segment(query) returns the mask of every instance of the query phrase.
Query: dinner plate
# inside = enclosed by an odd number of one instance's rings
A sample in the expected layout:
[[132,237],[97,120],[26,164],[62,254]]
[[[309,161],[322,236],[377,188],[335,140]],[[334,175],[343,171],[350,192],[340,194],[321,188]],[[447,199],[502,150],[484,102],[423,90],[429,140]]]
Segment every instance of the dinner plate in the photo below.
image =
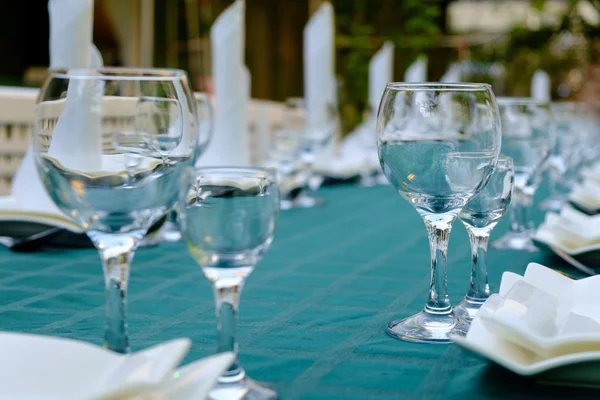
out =
[[596,267],[600,268],[600,244],[581,246],[570,246],[561,241],[559,237],[552,230],[547,228],[542,225],[538,229],[532,238],[535,245],[541,250],[547,254],[561,258],[553,249],[553,247],[565,253],[592,268]]
[[[481,315],[476,316],[466,336],[452,336],[452,340],[462,348],[485,360],[491,361],[523,376],[530,376],[547,383],[583,386],[600,386],[600,351],[593,350],[566,354],[558,354],[548,357],[540,356],[552,347],[556,349],[578,338],[570,335],[570,314],[561,314],[569,318],[561,319],[544,296],[553,298],[562,309],[581,316],[592,319],[597,323],[600,319],[600,311],[597,306],[600,296],[600,277],[597,276],[579,280],[572,280],[557,272],[538,264],[530,263],[523,276],[508,272],[503,273],[499,294],[492,297],[483,306]],[[529,348],[526,341],[518,341],[515,336],[521,335],[526,337],[541,331],[546,335],[543,343],[536,339],[536,346]],[[551,335],[554,324],[548,324],[549,320],[562,321],[564,335]],[[499,310],[504,313],[504,317],[496,320],[508,322],[508,324],[488,324],[484,316],[492,320]],[[593,328],[586,324],[589,329],[588,338],[595,334],[598,339],[597,326]],[[530,308],[527,322],[517,320],[523,316],[526,308]],[[499,332],[500,328],[506,332]]]
[[480,320],[475,319],[472,323],[467,337],[454,336],[450,337],[455,343],[472,354],[484,360],[493,362],[519,375],[532,377],[539,381],[546,383],[566,385],[600,387],[600,352],[576,353],[548,359],[542,359],[532,352],[526,350],[489,333]]

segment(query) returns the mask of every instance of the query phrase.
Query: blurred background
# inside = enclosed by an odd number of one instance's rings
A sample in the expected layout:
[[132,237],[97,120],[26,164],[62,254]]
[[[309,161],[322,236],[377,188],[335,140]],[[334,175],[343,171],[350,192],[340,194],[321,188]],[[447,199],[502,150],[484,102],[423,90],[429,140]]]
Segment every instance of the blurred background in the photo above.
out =
[[[406,69],[420,54],[428,57],[427,80],[437,81],[451,65],[459,66],[464,81],[482,81],[492,83],[498,95],[529,96],[532,74],[538,69],[544,69],[551,77],[553,98],[584,100],[600,105],[600,0],[356,0],[334,0],[336,31],[336,65],[339,87],[339,104],[342,117],[342,132],[348,132],[360,122],[367,106],[368,61],[387,39],[395,45],[394,75],[396,80],[401,80]],[[95,0],[94,42],[101,51],[106,65],[148,66],[181,68],[189,71],[195,90],[211,92],[210,27],[213,21],[233,0]],[[320,6],[322,0],[250,0],[246,6],[246,63],[252,74],[252,97],[258,99],[282,100],[303,94],[302,30],[313,12]],[[39,86],[45,75],[49,61],[47,0],[3,2],[3,22],[0,26],[0,54],[5,55],[0,66],[0,85]]]

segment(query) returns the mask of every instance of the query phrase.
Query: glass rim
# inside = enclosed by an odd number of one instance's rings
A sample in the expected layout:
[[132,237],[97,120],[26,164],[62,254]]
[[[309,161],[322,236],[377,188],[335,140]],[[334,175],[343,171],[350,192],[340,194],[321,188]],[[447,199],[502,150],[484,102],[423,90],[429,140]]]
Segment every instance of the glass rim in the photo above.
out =
[[528,106],[526,105],[545,106],[550,106],[551,104],[549,101],[539,100],[529,97],[507,97],[509,96],[504,97],[500,96],[495,98],[499,106],[502,105],[512,105],[517,106],[521,105]]
[[97,68],[52,68],[48,70],[48,78],[65,79],[69,80],[73,79],[106,80],[137,80],[160,81],[176,81],[183,78],[187,79],[187,74],[184,70],[169,68],[151,68],[129,67],[101,67]]
[[416,83],[406,82],[391,82],[386,84],[386,90],[407,91],[486,91],[491,90],[492,86],[486,83],[456,82],[420,82]]
[[497,164],[499,164],[501,163],[505,165],[514,165],[514,161],[512,157],[503,155],[499,155],[498,157]]
[[225,166],[207,166],[205,167],[189,167],[188,170],[196,175],[198,175],[204,172],[208,174],[230,176],[237,176],[247,178],[259,178],[270,177],[276,179],[277,175],[277,172],[275,168],[261,167],[247,167]]

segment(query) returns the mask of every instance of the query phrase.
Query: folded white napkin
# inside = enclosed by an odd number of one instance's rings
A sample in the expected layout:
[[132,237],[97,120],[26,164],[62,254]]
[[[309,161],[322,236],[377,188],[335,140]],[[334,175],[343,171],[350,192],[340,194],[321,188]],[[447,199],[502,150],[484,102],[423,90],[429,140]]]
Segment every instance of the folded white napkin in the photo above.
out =
[[428,59],[426,55],[422,55],[417,58],[417,60],[410,65],[406,71],[404,77],[404,81],[414,83],[427,81],[427,71]]
[[322,126],[327,120],[327,110],[336,100],[335,58],[334,27],[334,11],[331,3],[325,2],[319,8],[311,17],[304,29],[304,94],[307,113],[307,127]]
[[[51,67],[102,67],[102,60],[92,43],[93,0],[50,0],[48,6],[50,21],[50,44]],[[30,146],[13,178],[11,195],[0,202],[0,218],[16,219],[22,217],[32,221],[48,223],[54,222],[58,225],[78,232],[77,227],[61,212],[48,195],[42,184],[33,160]],[[69,87],[64,112],[54,132],[55,137],[51,145],[51,152],[63,159],[66,151],[73,165],[81,165],[83,150],[97,149],[100,132],[96,128],[97,116],[82,114],[80,108],[96,100],[98,92],[93,95],[85,91],[83,85],[75,83]],[[66,129],[76,129],[89,134],[85,136],[61,138]]]
[[393,81],[394,49],[392,42],[386,41],[382,47],[371,59],[369,65],[369,104],[372,114],[376,114],[383,93],[387,84]]
[[600,312],[595,305],[600,299],[600,280],[598,276],[576,281],[536,263],[530,263],[522,277],[514,273],[504,272],[499,293],[490,297],[475,317],[474,324],[483,323],[487,330],[487,334],[495,336],[516,346],[532,352],[542,359],[586,351],[597,351],[600,347]]
[[461,65],[460,63],[455,62],[450,65],[447,70],[444,74],[440,79],[440,82],[460,82],[462,78]]
[[545,101],[551,101],[551,83],[550,76],[545,71],[541,70],[537,70],[534,74],[531,81],[531,96],[534,100]]
[[210,34],[212,50],[212,67],[215,90],[215,116],[213,134],[210,144],[198,161],[197,165],[208,166],[250,166],[250,146],[247,128],[247,110],[250,91],[250,75],[244,64],[245,36],[245,0],[237,0],[217,18],[212,27]]

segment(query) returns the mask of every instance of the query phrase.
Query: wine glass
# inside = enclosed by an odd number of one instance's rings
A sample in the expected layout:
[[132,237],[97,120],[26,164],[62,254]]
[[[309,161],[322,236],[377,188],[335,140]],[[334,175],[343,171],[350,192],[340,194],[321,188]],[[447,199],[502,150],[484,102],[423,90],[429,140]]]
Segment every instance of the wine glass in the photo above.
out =
[[[186,81],[182,81],[182,85],[186,88],[186,93],[190,95],[189,100],[197,105],[196,110],[195,121],[197,125],[198,139],[196,149],[194,155],[194,164],[200,157],[208,146],[212,137],[213,119],[213,111],[209,99],[205,93],[196,93],[192,95],[192,91],[186,77]],[[167,215],[166,219],[158,232],[150,241],[151,244],[162,242],[177,242],[182,239],[180,228],[177,222],[177,212],[175,206]]]
[[[300,158],[302,162],[305,175],[304,186],[294,201],[295,206],[303,208],[308,208],[323,205],[326,201],[315,193],[321,184],[323,179],[315,171],[315,164],[318,156],[322,154],[334,137],[338,126],[338,121],[336,108],[333,103],[329,103],[322,117],[310,122],[306,123],[301,132],[301,137],[299,145]],[[296,107],[304,107],[304,103],[298,99]]]
[[[275,223],[279,210],[279,196],[275,170],[256,168],[215,167],[207,168],[188,169],[184,176],[179,199],[179,216],[183,236],[191,254],[213,286],[216,302],[218,344],[217,352],[237,352],[235,333],[239,299],[244,282],[269,248],[274,236]],[[259,385],[247,377],[237,360],[219,380],[209,397],[213,399],[245,398],[250,399],[273,399],[278,397],[273,390]]]
[[479,193],[487,183],[494,170],[500,150],[501,133],[496,102],[490,85],[474,83],[449,84],[427,83],[389,83],[383,95],[377,119],[378,153],[383,172],[399,194],[413,205],[424,220],[429,235],[431,255],[431,278],[428,300],[423,311],[405,319],[391,322],[387,328],[387,334],[406,341],[430,343],[450,343],[449,334],[466,332],[467,325],[454,315],[448,296],[446,276],[446,262],[448,241],[452,224],[466,203]]
[[191,165],[197,140],[195,131],[194,108],[181,84],[182,71],[157,69],[101,68],[87,69],[51,70],[42,87],[36,107],[33,143],[34,158],[44,187],[57,206],[83,229],[98,250],[103,263],[106,295],[106,320],[104,346],[117,352],[125,353],[130,352],[126,316],[126,300],[130,265],[137,247],[151,225],[164,216],[176,202],[180,177],[185,167]]
[[467,230],[470,239],[472,256],[470,283],[468,291],[462,302],[454,308],[455,315],[470,323],[482,305],[490,295],[487,270],[487,254],[488,240],[492,230],[504,215],[510,204],[514,181],[514,169],[513,162],[510,157],[500,156],[495,171],[489,182],[482,191],[467,203],[459,215],[459,218]]
[[555,146],[549,158],[550,195],[544,200],[540,206],[543,210],[559,211],[564,203],[567,195],[579,181],[579,173],[584,161],[583,153],[586,147],[585,129],[581,126],[583,121],[579,120],[578,102],[560,102],[551,104],[552,111],[555,121],[555,131],[556,137]]
[[533,204],[533,198],[541,180],[544,168],[555,144],[554,121],[549,103],[525,98],[500,98],[498,102],[502,124],[502,153],[513,158],[515,173],[514,191],[510,213],[510,231],[492,243],[495,248],[529,251],[538,251],[531,239],[535,229],[531,215]]

